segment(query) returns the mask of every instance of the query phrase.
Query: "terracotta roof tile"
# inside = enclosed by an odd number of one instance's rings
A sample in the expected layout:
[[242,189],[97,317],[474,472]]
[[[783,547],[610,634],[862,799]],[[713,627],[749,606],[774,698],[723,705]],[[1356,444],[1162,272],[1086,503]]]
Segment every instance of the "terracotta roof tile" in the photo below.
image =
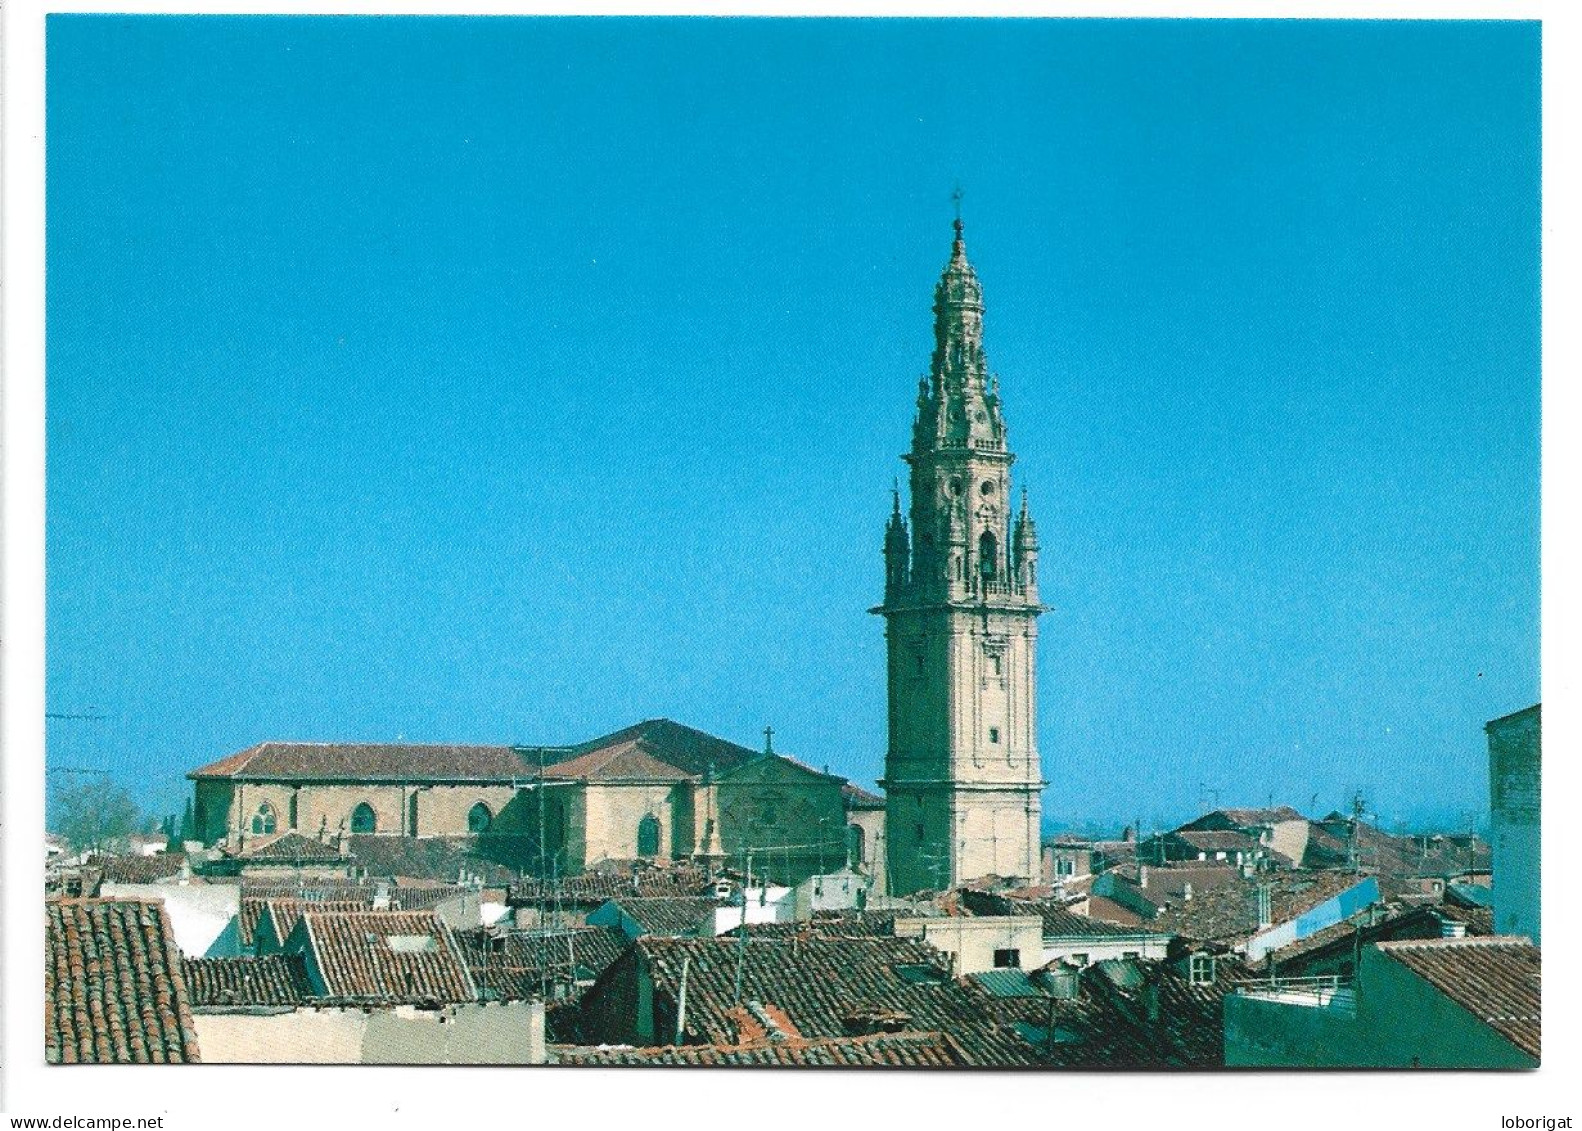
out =
[[200,1059],[178,949],[162,902],[135,900],[53,900],[46,903],[45,988],[45,1053],[51,1063],[165,1063],[194,1062]]
[[508,746],[352,743],[264,742],[188,773],[190,779],[222,778],[258,781],[412,781],[496,781],[524,777],[532,772],[520,754]]
[[452,933],[477,988],[494,1000],[525,1000],[542,994],[546,983],[564,985],[595,979],[632,945],[619,929],[595,927],[552,931],[497,931],[479,928]]
[[240,856],[246,861],[297,864],[342,863],[344,858],[337,847],[314,838],[310,838],[296,832],[285,832],[266,840],[262,838],[245,840]]
[[310,961],[324,981],[325,996],[335,999],[389,1003],[425,1004],[470,1002],[476,999],[475,989],[449,928],[432,912],[398,912],[384,911],[326,912],[307,909],[287,946],[289,952],[296,952],[302,939],[311,952]]
[[713,936],[714,912],[722,905],[717,900],[705,897],[643,897],[621,896],[611,901],[629,918],[633,920],[645,935],[678,937],[683,936]]
[[617,743],[553,765],[546,769],[545,777],[564,780],[669,782],[688,780],[690,776],[684,770],[661,760],[641,738]]
[[456,884],[461,876],[473,877],[487,885],[503,887],[517,880],[519,872],[508,860],[525,860],[527,856],[527,838],[498,836],[476,837],[414,837],[372,834],[356,834],[348,837],[349,852],[357,869],[365,878],[434,880]]
[[[611,966],[584,998],[584,1017],[596,1026],[604,1012],[600,997],[618,1001],[635,962],[641,962],[651,978],[657,1030],[673,1033],[682,968],[687,968],[686,1043],[739,1044],[731,1011],[738,1003],[735,985],[741,963],[741,999],[782,1010],[799,1033],[810,1039],[848,1037],[883,1028],[948,1032],[985,1020],[975,999],[949,976],[948,959],[932,947],[914,939],[750,938],[744,947],[738,939],[639,939],[620,961]],[[609,1035],[589,1033],[597,1040],[608,1040]]]
[[565,1065],[594,1066],[650,1066],[683,1065],[713,1067],[742,1067],[959,1068],[970,1063],[948,1035],[937,1033],[907,1033],[818,1040],[787,1040],[747,1047],[705,1045],[657,1047],[556,1048],[554,1062]]
[[190,958],[184,960],[183,968],[190,1004],[195,1009],[235,1007],[287,1007],[301,1004],[313,995],[301,955],[276,954],[268,957]]
[[180,875],[186,862],[185,853],[161,853],[149,855],[110,857],[95,857],[89,862],[101,869],[103,883],[120,884],[149,884]]
[[704,870],[690,865],[671,867],[648,867],[631,870],[603,870],[550,880],[526,879],[511,886],[507,901],[513,906],[534,906],[559,902],[594,908],[613,898],[637,897],[698,896],[713,891],[713,883]]
[[1541,950],[1525,938],[1496,937],[1384,942],[1376,944],[1379,951],[1413,972],[1536,1060],[1540,1055],[1541,1019]]

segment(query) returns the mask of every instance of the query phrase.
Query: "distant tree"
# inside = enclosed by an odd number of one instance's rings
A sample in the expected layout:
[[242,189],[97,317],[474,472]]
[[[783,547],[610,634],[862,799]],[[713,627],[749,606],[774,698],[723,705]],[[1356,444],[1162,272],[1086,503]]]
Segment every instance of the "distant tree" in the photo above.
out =
[[179,839],[184,842],[196,839],[196,830],[192,798],[188,797],[186,801],[185,808],[179,825]]
[[75,851],[98,850],[121,846],[143,823],[138,807],[126,791],[105,776],[57,787],[53,800],[55,832],[67,840]]

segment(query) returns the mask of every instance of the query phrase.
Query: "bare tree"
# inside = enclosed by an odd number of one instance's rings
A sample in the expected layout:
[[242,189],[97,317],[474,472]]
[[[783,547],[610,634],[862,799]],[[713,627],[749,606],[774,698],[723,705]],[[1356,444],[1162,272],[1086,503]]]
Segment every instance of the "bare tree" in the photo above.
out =
[[123,846],[127,838],[140,828],[142,819],[139,808],[126,791],[105,776],[57,787],[53,796],[54,831],[67,840],[75,851],[100,850]]

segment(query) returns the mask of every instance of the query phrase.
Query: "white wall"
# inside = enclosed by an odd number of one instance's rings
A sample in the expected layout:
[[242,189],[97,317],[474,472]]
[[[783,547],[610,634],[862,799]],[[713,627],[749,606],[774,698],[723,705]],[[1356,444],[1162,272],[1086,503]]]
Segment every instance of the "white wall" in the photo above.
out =
[[101,896],[105,898],[129,898],[163,901],[179,948],[185,957],[234,957],[242,954],[237,922],[240,900],[240,885],[230,884],[174,883],[134,884],[107,884],[102,885]]

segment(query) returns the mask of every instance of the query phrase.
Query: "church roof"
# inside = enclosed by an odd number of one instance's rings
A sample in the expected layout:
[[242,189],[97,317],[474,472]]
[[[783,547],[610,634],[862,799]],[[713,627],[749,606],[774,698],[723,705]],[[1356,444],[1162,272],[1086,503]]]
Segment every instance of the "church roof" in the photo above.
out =
[[509,780],[528,776],[535,769],[511,746],[342,743],[264,742],[188,773],[188,778],[269,781],[409,781],[413,780],[469,782]]
[[546,776],[559,779],[575,779],[591,781],[620,781],[643,780],[671,781],[686,780],[691,776],[685,771],[654,756],[644,739],[638,738],[609,745],[565,761],[558,762],[546,769]]
[[699,777],[711,770],[722,772],[760,757],[760,752],[663,718],[643,721],[613,733],[575,746],[545,750],[546,762],[561,764],[596,752],[608,750],[639,741],[645,753],[691,776]]

